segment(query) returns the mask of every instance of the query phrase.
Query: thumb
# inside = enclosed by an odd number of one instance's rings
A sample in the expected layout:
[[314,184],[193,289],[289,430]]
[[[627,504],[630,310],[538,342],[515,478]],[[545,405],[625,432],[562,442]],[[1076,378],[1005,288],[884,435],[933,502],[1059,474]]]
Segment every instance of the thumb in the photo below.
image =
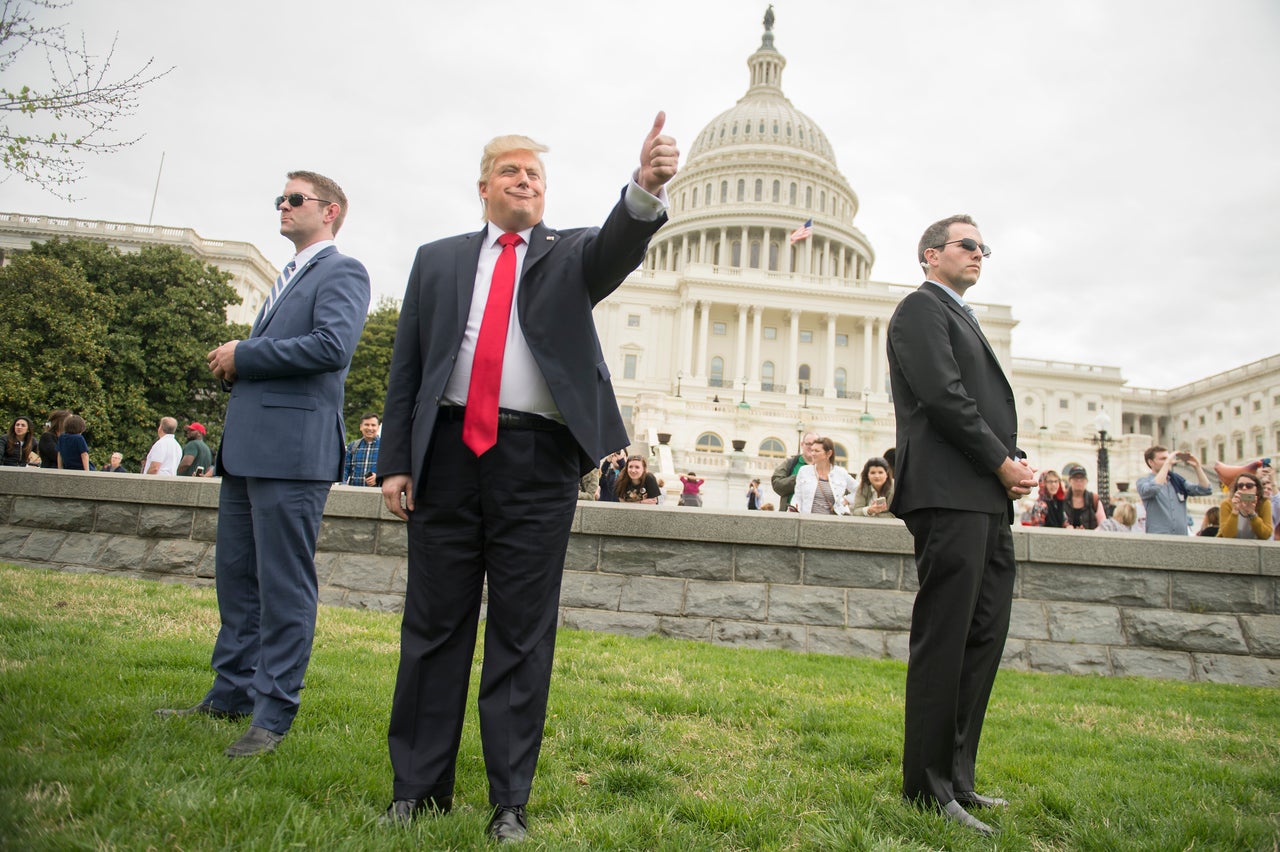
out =
[[655,139],[660,135],[665,124],[665,112],[660,110],[655,117],[653,125],[646,138],[646,145],[650,144]]

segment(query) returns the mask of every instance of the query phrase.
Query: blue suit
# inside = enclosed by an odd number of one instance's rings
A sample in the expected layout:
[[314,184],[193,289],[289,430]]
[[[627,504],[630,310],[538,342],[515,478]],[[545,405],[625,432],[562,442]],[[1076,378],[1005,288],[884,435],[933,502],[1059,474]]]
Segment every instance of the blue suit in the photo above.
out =
[[346,442],[342,417],[345,379],[368,312],[371,285],[364,265],[329,246],[300,268],[270,310],[259,317],[249,338],[238,343],[235,352],[236,379],[231,388],[217,466],[222,475],[215,566],[221,626],[211,659],[216,679],[205,700],[217,709],[253,715],[253,724],[278,733],[287,732],[297,712],[303,677],[311,652],[318,595],[314,553],[324,506],[332,483],[340,478]]

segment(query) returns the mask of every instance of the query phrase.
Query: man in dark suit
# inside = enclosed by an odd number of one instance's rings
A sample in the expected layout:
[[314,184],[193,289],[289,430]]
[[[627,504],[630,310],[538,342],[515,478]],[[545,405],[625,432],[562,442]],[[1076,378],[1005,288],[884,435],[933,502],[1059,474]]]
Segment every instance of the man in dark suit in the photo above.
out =
[[930,225],[919,242],[918,258],[928,277],[923,285],[900,302],[890,322],[887,349],[897,425],[896,488],[890,511],[904,520],[914,539],[919,586],[912,617],[906,691],[903,794],[907,800],[941,809],[948,818],[988,835],[993,830],[965,808],[1002,806],[1006,802],[975,792],[974,767],[986,706],[1001,658],[1009,622],[1015,569],[1011,530],[1013,501],[1035,486],[1034,473],[1015,448],[1017,421],[1012,389],[996,356],[963,296],[978,279],[989,250],[970,216],[955,216]]
[[215,569],[221,625],[211,659],[216,681],[201,703],[189,708],[157,711],[160,715],[205,715],[220,718],[252,718],[248,731],[225,751],[232,758],[272,752],[292,725],[312,647],[318,595],[314,558],[317,536],[330,485],[340,478],[345,442],[343,419],[344,382],[369,309],[370,280],[361,262],[339,253],[332,241],[347,214],[347,197],[334,181],[312,172],[290,172],[283,195],[276,199],[282,234],[292,241],[298,253],[281,273],[247,339],[227,342],[208,353],[209,368],[231,390],[217,463],[221,479]]
[[679,154],[673,139],[661,133],[666,116],[660,112],[642,146],[639,168],[602,227],[558,232],[542,224],[545,178],[539,144],[524,136],[497,137],[484,148],[478,185],[487,225],[483,230],[426,244],[418,250],[404,298],[391,366],[378,471],[388,509],[408,521],[408,571],[400,662],[389,727],[389,747],[394,776],[393,801],[384,819],[403,824],[424,811],[446,812],[450,807],[483,585],[487,579],[487,621],[478,708],[492,814],[488,833],[501,842],[525,837],[527,804],[541,743],[552,664],[561,576],[580,478],[602,457],[628,444],[591,312],[643,259],[650,236],[665,222],[665,185],[675,173]]

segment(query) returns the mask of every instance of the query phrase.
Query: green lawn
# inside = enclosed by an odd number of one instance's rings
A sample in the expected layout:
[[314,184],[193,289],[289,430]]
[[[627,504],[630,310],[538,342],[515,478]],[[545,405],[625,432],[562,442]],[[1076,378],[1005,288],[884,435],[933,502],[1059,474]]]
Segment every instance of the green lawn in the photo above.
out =
[[[903,664],[562,631],[545,742],[530,809],[531,849],[727,850],[956,849],[1276,849],[1280,830],[1280,693],[1269,689],[1142,680],[1002,673],[996,684],[979,761],[980,789],[1012,800],[1008,811],[982,815],[1001,830],[992,842],[899,802]],[[487,795],[474,713],[465,727],[454,813],[396,830],[376,824],[392,789],[385,735],[398,648],[398,615],[322,608],[301,712],[290,735],[273,756],[232,762],[221,753],[244,726],[205,718],[158,720],[151,709],[194,703],[210,684],[208,658],[218,619],[211,589],[0,566],[0,849],[484,849]]]

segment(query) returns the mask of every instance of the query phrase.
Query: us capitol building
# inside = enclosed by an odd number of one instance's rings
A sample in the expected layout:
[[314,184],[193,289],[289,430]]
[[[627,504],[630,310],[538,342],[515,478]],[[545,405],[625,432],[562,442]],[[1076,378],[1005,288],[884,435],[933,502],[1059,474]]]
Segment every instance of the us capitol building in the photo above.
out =
[[[669,185],[670,222],[655,236],[642,267],[595,310],[598,332],[635,450],[648,454],[672,497],[681,490],[677,475],[692,471],[708,482],[702,487],[706,507],[744,507],[747,481],[760,477],[766,502],[773,500],[768,475],[785,456],[798,452],[799,434],[811,430],[834,440],[839,462],[857,475],[865,460],[895,445],[895,429],[886,355],[887,324],[899,300],[918,286],[873,280],[874,248],[854,223],[859,207],[857,195],[837,166],[831,144],[820,127],[785,96],[781,83],[786,60],[774,45],[770,12],[760,46],[748,59],[749,86],[737,103],[710,121],[691,143],[684,165]],[[1015,390],[1020,415],[1019,444],[1041,470],[1078,461],[1090,472],[1090,489],[1096,489],[1099,431],[1106,431],[1113,493],[1148,472],[1141,453],[1154,442],[1194,451],[1207,464],[1280,454],[1280,355],[1169,391],[1127,388],[1119,368],[1013,358],[1009,346],[1015,319],[1008,305],[971,303]],[[790,235],[812,219],[812,235],[793,242]]]
[[[854,223],[860,205],[820,127],[786,98],[781,83],[786,61],[774,46],[770,11],[761,44],[748,59],[749,85],[741,100],[713,119],[694,139],[680,171],[668,186],[671,221],[658,232],[641,268],[595,310],[598,331],[635,451],[646,454],[674,504],[681,473],[698,473],[706,507],[745,507],[746,484],[760,477],[766,502],[775,501],[768,478],[781,459],[798,451],[799,434],[812,430],[835,441],[839,463],[858,473],[864,461],[895,445],[895,430],[885,351],[887,323],[898,301],[918,286],[873,280],[874,248]],[[1141,452],[1154,443],[1195,452],[1207,466],[1280,455],[1280,354],[1167,390],[1127,387],[1118,367],[1013,358],[1009,344],[1016,321],[1008,305],[971,303],[1014,388],[1020,415],[1019,443],[1040,470],[1082,463],[1096,491],[1099,431],[1106,433],[1113,496],[1147,472]],[[244,301],[228,309],[229,320],[252,322],[277,273],[257,248],[247,243],[205,239],[186,228],[0,213],[0,256],[56,236],[100,239],[128,251],[155,244],[175,245],[232,273],[232,283]],[[793,242],[790,235],[811,219],[812,235]],[[1196,498],[1204,507],[1217,498]]]

